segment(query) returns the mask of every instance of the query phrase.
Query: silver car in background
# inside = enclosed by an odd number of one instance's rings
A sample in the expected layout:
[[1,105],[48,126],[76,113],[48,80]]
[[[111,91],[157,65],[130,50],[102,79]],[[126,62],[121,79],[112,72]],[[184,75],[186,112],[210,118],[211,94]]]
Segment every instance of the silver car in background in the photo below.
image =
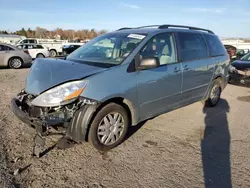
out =
[[25,64],[30,64],[32,61],[32,59],[28,52],[28,51],[18,49],[17,47],[13,46],[8,44],[0,43],[0,66],[3,66],[12,68],[16,69],[20,68]]

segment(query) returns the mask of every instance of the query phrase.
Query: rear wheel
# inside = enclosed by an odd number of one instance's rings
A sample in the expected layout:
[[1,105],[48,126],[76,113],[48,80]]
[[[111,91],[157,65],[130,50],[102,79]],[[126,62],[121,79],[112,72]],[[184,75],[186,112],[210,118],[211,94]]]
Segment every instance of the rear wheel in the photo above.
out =
[[90,126],[89,132],[88,139],[92,144],[95,148],[101,151],[106,151],[111,149],[117,146],[124,141],[124,139],[128,131],[129,124],[129,120],[127,112],[123,107],[119,105],[114,103],[110,103],[101,109],[96,115],[93,121]]
[[9,67],[14,69],[18,69],[22,67],[23,63],[22,59],[17,57],[13,57],[15,58],[11,58],[9,61]]
[[56,57],[57,55],[57,54],[56,50],[50,50],[50,53],[51,57]]
[[216,106],[220,99],[221,94],[222,90],[222,84],[220,79],[215,79],[213,83],[209,93],[209,97],[205,102],[205,106],[209,107],[213,107]]
[[36,58],[44,58],[46,57],[42,54],[41,53],[37,54]]

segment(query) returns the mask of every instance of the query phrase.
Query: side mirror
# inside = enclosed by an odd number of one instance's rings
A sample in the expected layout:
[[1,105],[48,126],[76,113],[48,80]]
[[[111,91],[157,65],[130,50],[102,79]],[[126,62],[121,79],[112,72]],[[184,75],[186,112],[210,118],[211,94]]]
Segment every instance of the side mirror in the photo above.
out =
[[148,58],[144,58],[142,59],[137,67],[137,70],[144,70],[149,69],[156,68],[160,66],[159,58],[155,57],[150,57]]

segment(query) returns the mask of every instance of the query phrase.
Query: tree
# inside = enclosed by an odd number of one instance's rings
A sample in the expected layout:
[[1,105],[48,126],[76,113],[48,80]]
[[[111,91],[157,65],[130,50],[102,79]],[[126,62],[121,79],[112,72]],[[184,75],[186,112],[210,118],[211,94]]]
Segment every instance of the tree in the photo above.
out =
[[[61,39],[65,39],[72,40],[76,39],[83,40],[90,39],[97,36],[107,32],[108,31],[104,30],[96,31],[95,29],[87,30],[89,29],[75,30],[72,29],[64,30],[62,28],[58,28],[50,31],[40,27],[36,27],[36,28],[37,29],[33,30],[30,28],[29,27],[26,31],[24,28],[13,33],[14,34],[25,36],[31,38],[54,38],[58,35],[59,35]],[[6,31],[0,31],[0,33],[9,33]]]
[[21,30],[17,31],[16,32],[17,35],[19,35],[27,37],[27,33],[25,29],[23,27]]

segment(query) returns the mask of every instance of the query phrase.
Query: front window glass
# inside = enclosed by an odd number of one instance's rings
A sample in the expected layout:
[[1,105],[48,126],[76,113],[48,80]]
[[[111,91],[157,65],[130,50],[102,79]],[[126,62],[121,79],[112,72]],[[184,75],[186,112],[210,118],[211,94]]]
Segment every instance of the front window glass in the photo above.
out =
[[156,57],[159,59],[160,63],[160,65],[170,64],[171,63],[175,63],[176,61],[176,54],[175,50],[173,34],[171,33],[163,33],[155,36],[151,39],[149,41],[145,47],[143,48],[141,53],[140,54],[142,58],[145,58]]
[[107,34],[96,38],[92,40],[86,44],[76,50],[67,57],[67,59],[77,60],[83,63],[94,64],[92,65],[99,64],[104,64],[112,66],[120,64],[139,44],[145,37],[145,35],[141,34],[134,34],[118,33],[115,33],[111,34]]
[[241,60],[248,61],[250,61],[250,53],[247,54],[241,58]]

